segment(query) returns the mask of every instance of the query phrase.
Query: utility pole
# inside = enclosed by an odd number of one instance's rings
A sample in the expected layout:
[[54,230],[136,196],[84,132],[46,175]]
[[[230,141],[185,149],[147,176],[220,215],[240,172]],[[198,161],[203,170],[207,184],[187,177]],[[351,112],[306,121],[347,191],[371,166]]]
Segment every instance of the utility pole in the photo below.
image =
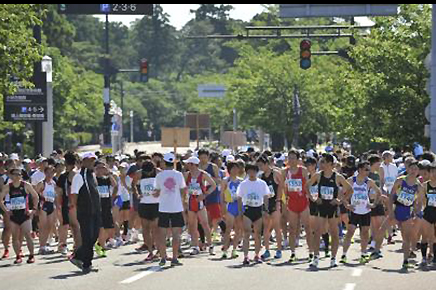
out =
[[130,142],[133,143],[134,139],[134,135],[133,130],[134,126],[133,125],[133,112],[131,109],[130,114]]
[[103,92],[104,108],[103,132],[103,142],[104,147],[110,147],[111,142],[110,127],[111,119],[109,115],[110,105],[110,85],[109,58],[110,54],[109,49],[109,27],[108,14],[106,14],[105,31],[105,51],[106,55],[105,59],[104,78],[104,88]]
[[[42,153],[43,149],[42,134],[42,123],[38,121],[34,121],[34,154],[35,156]],[[41,45],[41,26],[38,25],[34,25],[33,30],[33,35],[38,45]],[[41,73],[42,67],[42,65],[40,61],[38,61],[34,63],[34,65],[33,78],[36,79],[36,75]]]

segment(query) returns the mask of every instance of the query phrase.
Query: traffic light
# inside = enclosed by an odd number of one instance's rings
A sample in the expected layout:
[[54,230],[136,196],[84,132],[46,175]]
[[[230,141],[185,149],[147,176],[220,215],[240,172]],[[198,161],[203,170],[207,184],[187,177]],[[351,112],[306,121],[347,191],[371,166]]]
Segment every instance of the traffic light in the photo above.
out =
[[144,59],[141,60],[140,69],[140,81],[143,82],[148,82],[148,60],[144,58]]
[[300,44],[300,67],[303,69],[307,69],[311,67],[311,41],[306,39],[304,40],[302,40]]

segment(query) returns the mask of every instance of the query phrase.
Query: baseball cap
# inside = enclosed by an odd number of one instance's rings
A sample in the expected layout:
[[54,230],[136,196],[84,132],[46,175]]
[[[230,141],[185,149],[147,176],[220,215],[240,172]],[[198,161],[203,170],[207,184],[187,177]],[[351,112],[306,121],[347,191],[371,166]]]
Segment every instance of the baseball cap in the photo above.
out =
[[391,151],[389,150],[385,150],[382,154],[383,157],[388,154],[392,155],[392,156],[396,155]]
[[28,158],[27,158],[23,160],[23,163],[32,163],[32,160]]
[[10,155],[10,159],[13,160],[19,160],[20,159],[17,153],[13,153]]
[[172,153],[171,152],[164,154],[164,158],[163,156],[164,161],[170,163],[174,163],[175,159],[175,155]]
[[232,154],[230,153],[232,153],[230,149],[224,149],[221,154],[223,157],[227,157],[228,156]]
[[232,155],[228,155],[226,158],[226,162],[235,161],[235,157]]
[[87,152],[82,155],[82,159],[91,158],[98,159],[95,153],[91,152]]
[[190,163],[198,165],[200,162],[200,161],[197,157],[193,156],[189,158],[186,160],[182,162],[186,163]]
[[431,163],[429,160],[423,160],[418,163],[418,167],[421,169],[426,169],[430,167]]

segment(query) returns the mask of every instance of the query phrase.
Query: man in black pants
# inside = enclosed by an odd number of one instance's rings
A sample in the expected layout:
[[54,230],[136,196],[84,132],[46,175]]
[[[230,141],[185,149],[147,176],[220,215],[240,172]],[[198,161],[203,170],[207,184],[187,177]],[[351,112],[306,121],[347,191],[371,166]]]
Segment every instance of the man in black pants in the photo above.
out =
[[73,179],[71,188],[72,200],[72,206],[76,208],[77,212],[78,221],[80,225],[80,229],[82,240],[82,244],[75,252],[70,261],[72,263],[81,269],[85,275],[91,271],[94,245],[98,238],[101,221],[101,212],[100,199],[97,187],[97,183],[95,175],[93,171],[95,162],[97,158],[94,153],[85,153],[83,156],[82,167],[79,173],[76,174]]

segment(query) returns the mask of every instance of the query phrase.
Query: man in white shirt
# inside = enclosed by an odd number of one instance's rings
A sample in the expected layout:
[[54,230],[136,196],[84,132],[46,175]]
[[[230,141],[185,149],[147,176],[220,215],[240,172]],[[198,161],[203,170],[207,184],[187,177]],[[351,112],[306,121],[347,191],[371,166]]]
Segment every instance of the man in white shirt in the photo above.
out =
[[182,200],[184,200],[186,185],[185,180],[181,172],[174,170],[175,157],[173,153],[168,153],[164,155],[165,169],[156,176],[154,188],[157,189],[153,195],[155,197],[159,197],[159,219],[158,223],[159,231],[159,250],[161,257],[160,266],[164,266],[166,262],[166,233],[168,228],[171,228],[172,232],[172,238],[173,258],[171,262],[171,266],[182,265],[177,259],[177,255],[180,243],[180,237],[182,230],[182,228],[185,224],[182,212],[184,211]]

